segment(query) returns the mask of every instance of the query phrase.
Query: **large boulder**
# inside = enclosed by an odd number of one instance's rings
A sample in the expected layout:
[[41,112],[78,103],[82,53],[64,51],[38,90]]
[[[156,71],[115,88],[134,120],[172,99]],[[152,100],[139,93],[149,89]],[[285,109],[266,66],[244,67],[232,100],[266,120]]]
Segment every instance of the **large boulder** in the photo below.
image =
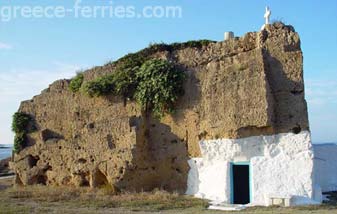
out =
[[[25,185],[33,184],[91,186],[112,185],[119,189],[132,190],[149,190],[156,188],[185,191],[189,167],[187,161],[191,157],[200,157],[199,140],[204,139],[235,138],[289,132],[298,132],[309,129],[303,82],[302,59],[299,36],[292,27],[281,24],[268,25],[262,32],[247,33],[243,37],[196,47],[190,47],[174,50],[159,50],[151,55],[152,58],[168,59],[183,68],[187,75],[185,86],[185,95],[178,100],[176,112],[159,120],[149,117],[144,117],[139,106],[133,101],[126,101],[118,97],[111,96],[91,98],[79,93],[74,93],[69,90],[69,80],[60,80],[53,83],[39,95],[28,101],[22,102],[19,111],[33,116],[38,130],[28,135],[28,147],[15,155],[12,166],[16,174],[16,182]],[[84,81],[88,81],[102,75],[114,72],[114,67],[107,65],[88,70],[84,74]]]

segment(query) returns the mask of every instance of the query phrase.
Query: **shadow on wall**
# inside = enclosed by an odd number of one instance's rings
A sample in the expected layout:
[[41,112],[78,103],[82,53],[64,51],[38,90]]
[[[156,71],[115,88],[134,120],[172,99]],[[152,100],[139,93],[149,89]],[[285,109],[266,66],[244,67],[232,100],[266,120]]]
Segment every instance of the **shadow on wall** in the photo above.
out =
[[187,185],[187,176],[189,168],[187,161],[189,159],[187,150],[186,143],[173,133],[172,132],[170,127],[153,118],[144,119],[138,116],[138,122],[133,116],[132,120],[132,124],[137,124],[137,145],[132,152],[134,157],[132,162],[125,171],[122,179],[120,179],[116,186],[119,188],[134,191],[150,191],[156,188],[158,188],[169,191],[177,191],[183,193],[185,192]]
[[43,141],[46,142],[50,140],[56,139],[54,140],[64,139],[64,136],[52,130],[48,129],[45,129],[41,131],[41,136]]
[[[135,116],[130,118],[130,130],[135,126],[137,138],[137,144],[132,152],[134,156],[131,163],[125,171],[123,177],[117,182],[116,186],[121,189],[141,191],[149,191],[158,188],[170,191],[177,191],[181,193],[185,193],[187,186],[187,178],[189,169],[188,160],[189,160],[187,142],[189,137],[182,139],[171,131],[171,127],[150,116],[146,117],[145,115],[138,117]],[[186,71],[187,79],[184,85],[185,94],[178,99],[176,108],[177,110],[172,116],[175,123],[179,123],[184,117],[184,112],[179,110],[187,109],[191,109],[200,102],[200,85],[199,81],[195,76],[196,71],[191,68],[180,68]]]
[[[263,50],[264,61],[265,63],[267,80],[271,91],[272,99],[272,122],[274,125],[276,132],[290,132],[297,134],[304,130],[309,130],[308,122],[307,118],[307,107],[306,103],[304,99],[304,82],[294,81],[288,78],[287,74],[284,68],[288,61],[285,58],[285,62],[283,63],[278,59],[273,56],[268,50]],[[301,66],[301,64],[296,65],[290,64],[295,67],[287,68],[291,74],[299,75],[294,77],[300,80],[303,80],[302,73],[302,68],[295,66]],[[303,57],[296,53],[297,48],[294,52],[294,57]],[[282,56],[277,57],[282,59]],[[287,53],[291,54],[290,52]]]
[[201,95],[201,90],[200,81],[196,76],[197,71],[195,69],[187,67],[184,65],[179,65],[179,69],[185,71],[186,75],[186,80],[184,84],[184,95],[178,98],[178,99],[176,103],[176,111],[172,114],[172,118],[174,122],[178,124],[184,120],[184,110],[189,109],[191,110],[200,103]]

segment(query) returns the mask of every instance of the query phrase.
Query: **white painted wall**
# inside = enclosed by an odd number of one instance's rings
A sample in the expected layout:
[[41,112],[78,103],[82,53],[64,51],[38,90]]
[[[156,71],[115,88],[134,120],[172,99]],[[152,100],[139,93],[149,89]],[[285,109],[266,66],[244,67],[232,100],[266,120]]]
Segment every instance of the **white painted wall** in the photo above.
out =
[[210,199],[216,201],[230,201],[230,193],[229,189],[230,185],[230,180],[228,179],[230,171],[229,170],[229,162],[225,161],[220,161],[209,163],[211,162],[205,162],[200,158],[197,158],[189,160],[189,164],[191,169],[189,173],[188,180],[188,189],[186,194],[193,195],[200,198],[205,198]]
[[189,164],[191,168],[188,177],[188,188],[186,193],[198,197],[230,203],[230,162],[235,162],[250,161],[252,172],[252,204],[257,205],[268,205],[268,200],[269,196],[284,197],[292,197],[291,201],[292,205],[316,203],[312,200],[313,194],[313,154],[309,131],[304,131],[298,134],[286,133],[268,136],[259,136],[237,139],[223,139],[200,141],[200,146],[202,157],[190,160]]
[[337,145],[335,144],[315,144],[317,145],[313,145],[314,153],[314,165],[315,179],[315,183],[320,186],[323,192],[336,191],[337,191]]

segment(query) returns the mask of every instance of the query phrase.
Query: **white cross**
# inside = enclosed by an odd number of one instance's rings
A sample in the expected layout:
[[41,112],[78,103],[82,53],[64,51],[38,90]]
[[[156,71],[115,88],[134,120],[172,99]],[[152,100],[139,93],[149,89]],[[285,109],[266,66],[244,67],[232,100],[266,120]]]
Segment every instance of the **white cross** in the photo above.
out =
[[268,6],[267,5],[266,10],[264,15],[265,21],[265,23],[266,25],[270,23],[271,10],[270,10]]

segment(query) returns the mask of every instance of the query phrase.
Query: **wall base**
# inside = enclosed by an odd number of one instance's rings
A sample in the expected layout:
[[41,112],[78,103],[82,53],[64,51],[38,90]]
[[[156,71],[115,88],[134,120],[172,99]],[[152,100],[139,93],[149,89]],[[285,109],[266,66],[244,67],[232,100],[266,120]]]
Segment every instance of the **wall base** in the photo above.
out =
[[249,162],[251,167],[251,205],[257,205],[268,206],[271,198],[290,198],[290,205],[317,204],[321,201],[314,201],[313,153],[309,131],[303,131],[299,134],[285,133],[267,136],[259,136],[237,139],[227,139],[207,140],[199,142],[202,155],[202,158],[193,158],[188,161],[190,168],[188,179],[188,187],[186,194],[193,195],[198,197],[226,203],[231,203],[231,182],[230,164],[234,162]]

